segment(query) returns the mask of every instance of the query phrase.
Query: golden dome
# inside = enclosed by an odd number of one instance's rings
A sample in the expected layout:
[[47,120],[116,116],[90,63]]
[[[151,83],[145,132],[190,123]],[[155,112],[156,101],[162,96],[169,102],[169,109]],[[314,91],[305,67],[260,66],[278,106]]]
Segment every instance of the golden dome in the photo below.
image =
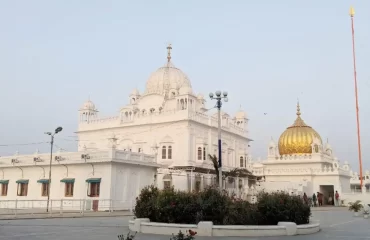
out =
[[281,135],[279,139],[278,146],[280,155],[306,154],[312,154],[312,148],[311,144],[316,137],[322,145],[322,141],[320,135],[311,127],[305,124],[301,117],[299,102],[297,105],[297,117],[293,125],[287,128]]

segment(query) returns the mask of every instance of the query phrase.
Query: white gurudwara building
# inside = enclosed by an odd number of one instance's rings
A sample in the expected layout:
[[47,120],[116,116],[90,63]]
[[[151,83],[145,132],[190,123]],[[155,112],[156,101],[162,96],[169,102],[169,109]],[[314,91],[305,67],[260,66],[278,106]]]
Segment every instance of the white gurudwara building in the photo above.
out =
[[[25,204],[26,200],[40,200],[37,204],[42,208],[46,203],[48,187],[50,185],[50,198],[56,200],[55,204],[71,205],[82,199],[83,209],[108,209],[129,208],[142,188],[155,183],[160,189],[173,186],[177,189],[187,191],[198,190],[215,183],[214,167],[208,156],[217,153],[217,135],[218,123],[217,114],[210,114],[206,108],[203,95],[194,93],[189,78],[171,62],[171,46],[168,46],[168,54],[166,64],[151,74],[147,81],[145,90],[141,93],[135,89],[128,96],[128,104],[120,108],[117,115],[112,117],[101,117],[94,103],[90,99],[80,108],[77,134],[78,140],[78,152],[55,151],[52,160],[52,175],[50,183],[48,179],[50,153],[23,155],[18,154],[6,157],[0,157],[0,183],[1,187],[0,206],[4,208],[2,200],[19,200],[16,204]],[[232,117],[223,111],[221,120],[222,132],[223,171],[227,171],[237,168],[246,169],[249,159],[249,141],[247,128],[248,120],[245,112],[239,111]],[[224,181],[224,188],[246,197],[248,186],[248,176],[238,176],[234,181]]]
[[328,143],[323,143],[321,136],[311,127],[306,124],[301,117],[300,107],[298,102],[297,106],[296,119],[293,124],[286,129],[281,135],[277,143],[271,140],[267,150],[267,159],[264,161],[254,161],[250,163],[249,167],[254,175],[261,179],[256,189],[267,191],[286,191],[290,193],[302,195],[306,193],[309,197],[318,192],[324,194],[324,205],[330,196],[334,197],[335,190],[339,192],[341,199],[345,202],[357,200],[362,200],[370,203],[369,180],[370,175],[369,171],[365,171],[363,188],[359,190],[359,178],[358,174],[352,171],[350,166],[346,160],[342,165],[334,155],[332,147]]
[[[211,114],[205,105],[206,101],[202,94],[196,94],[187,75],[173,65],[171,58],[171,46],[167,46],[167,61],[164,65],[151,74],[142,93],[135,89],[128,95],[128,104],[120,108],[116,116],[108,117],[101,117],[94,103],[90,99],[79,109],[77,137],[78,141],[78,152],[55,151],[53,155],[51,169],[49,165],[50,153],[41,154],[37,150],[34,154],[6,156],[0,157],[0,208],[45,207],[50,183],[50,198],[54,207],[66,209],[76,207],[88,210],[115,210],[131,208],[137,195],[143,187],[154,184],[161,189],[173,186],[178,190],[197,191],[216,183],[214,167],[209,155],[217,155],[218,143],[218,121],[217,114]],[[248,119],[245,112],[239,111],[232,116],[222,111],[221,119],[223,171],[229,172],[235,169],[244,169],[247,174],[229,177],[222,182],[224,188],[240,197],[250,199],[259,191],[286,191],[296,194],[307,193],[309,196],[317,192],[324,193],[325,200],[337,190],[344,201],[362,200],[370,202],[369,185],[369,171],[365,171],[363,188],[359,189],[359,175],[353,172],[347,162],[341,164],[328,143],[324,144],[319,134],[302,120],[298,104],[297,109],[297,117],[293,125],[287,128],[280,137],[278,143],[271,141],[268,147],[268,158],[264,161],[252,161],[249,150]],[[48,177],[51,170],[51,183]],[[253,172],[252,177],[247,171]]]
[[[80,142],[79,151],[95,151],[105,147],[110,136],[117,138],[117,149],[127,152],[150,154],[155,157],[158,163],[162,165],[156,177],[156,183],[159,188],[163,188],[172,186],[180,190],[199,190],[214,183],[215,177],[213,164],[208,155],[217,155],[218,144],[217,139],[218,120],[216,114],[210,114],[205,106],[206,101],[202,94],[196,94],[187,75],[173,65],[171,58],[171,46],[169,44],[166,63],[149,76],[143,94],[135,88],[128,97],[129,101],[127,105],[122,107],[117,116],[106,118],[99,118],[95,105],[89,100],[80,111],[80,120],[77,134]],[[222,155],[224,172],[240,167],[246,169],[249,141],[247,128],[248,120],[245,112],[239,111],[232,117],[228,114],[223,112],[221,121],[222,131]],[[225,182],[225,187],[239,194],[248,183],[248,177],[240,177],[236,180],[238,184]]]

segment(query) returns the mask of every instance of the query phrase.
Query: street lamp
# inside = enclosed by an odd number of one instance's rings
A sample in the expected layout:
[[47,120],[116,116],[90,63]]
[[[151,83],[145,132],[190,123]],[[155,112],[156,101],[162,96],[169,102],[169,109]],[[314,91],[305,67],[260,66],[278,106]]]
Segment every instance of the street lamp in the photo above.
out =
[[221,115],[222,99],[226,102],[228,102],[228,94],[225,90],[221,95],[221,91],[216,91],[214,95],[212,92],[209,95],[210,99],[212,100],[216,100],[216,106],[218,110],[218,155],[219,175],[219,186],[221,192],[222,190],[222,153],[221,146],[222,148],[221,141]]
[[48,184],[47,201],[47,208],[46,210],[48,213],[49,209],[50,193],[51,181],[51,175],[52,157],[53,151],[54,135],[57,134],[62,131],[63,128],[61,127],[57,127],[54,132],[55,133],[47,132],[44,133],[50,136],[51,136],[51,150],[50,155],[49,172]]

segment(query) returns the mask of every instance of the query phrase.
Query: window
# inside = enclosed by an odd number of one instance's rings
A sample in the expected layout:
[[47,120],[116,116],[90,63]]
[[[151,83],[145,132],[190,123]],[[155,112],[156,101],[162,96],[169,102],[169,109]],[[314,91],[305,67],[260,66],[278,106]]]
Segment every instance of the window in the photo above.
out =
[[1,192],[1,196],[7,196],[8,187],[8,183],[2,183]]
[[171,187],[171,181],[166,181],[162,182],[164,183],[164,189],[170,189]]
[[206,148],[204,146],[203,151],[203,160],[206,160]]
[[168,146],[168,159],[172,159],[172,146]]
[[198,155],[197,153],[198,157],[197,158],[198,160],[202,160],[202,148],[200,147],[198,147]]
[[41,195],[44,196],[48,196],[49,184],[50,183],[42,183],[41,188]]
[[163,146],[162,149],[162,159],[166,159],[166,146]]
[[138,153],[141,153],[141,148],[138,148]]
[[91,182],[90,184],[89,182],[88,195],[90,197],[99,197],[100,193],[100,182]]
[[66,183],[65,184],[65,197],[73,197],[73,195],[74,183],[72,182],[68,182]]
[[243,167],[244,165],[244,159],[242,155],[240,158],[240,167]]
[[28,183],[18,183],[17,194],[17,196],[27,196],[28,188]]

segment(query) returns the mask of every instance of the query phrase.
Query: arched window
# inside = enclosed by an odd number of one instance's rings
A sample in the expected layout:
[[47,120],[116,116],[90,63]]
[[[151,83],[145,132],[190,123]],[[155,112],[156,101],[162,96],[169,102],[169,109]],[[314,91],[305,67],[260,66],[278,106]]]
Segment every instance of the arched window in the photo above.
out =
[[168,146],[168,159],[172,159],[172,146]]
[[314,145],[315,151],[317,154],[319,152],[319,148],[317,144]]
[[162,149],[162,159],[166,159],[166,146],[163,146]]
[[206,148],[204,146],[203,151],[203,160],[206,160]]
[[240,158],[240,167],[243,167],[244,165],[244,159],[242,155]]
[[198,154],[197,160],[198,158],[198,160],[202,160],[202,148],[200,147],[198,147],[198,153],[197,151]]

